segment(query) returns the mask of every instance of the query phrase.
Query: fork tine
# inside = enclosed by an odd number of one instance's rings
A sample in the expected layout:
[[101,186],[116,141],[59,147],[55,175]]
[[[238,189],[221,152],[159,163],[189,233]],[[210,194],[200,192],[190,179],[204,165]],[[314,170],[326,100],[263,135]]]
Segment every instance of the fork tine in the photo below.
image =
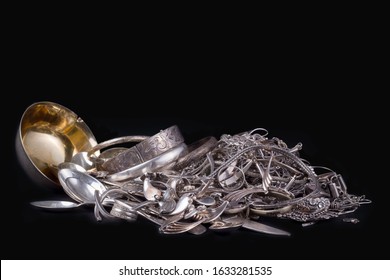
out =
[[191,223],[175,222],[168,224],[164,226],[160,227],[160,232],[164,233],[165,234],[179,234],[187,232],[196,227],[204,222],[204,220],[202,220],[195,222]]

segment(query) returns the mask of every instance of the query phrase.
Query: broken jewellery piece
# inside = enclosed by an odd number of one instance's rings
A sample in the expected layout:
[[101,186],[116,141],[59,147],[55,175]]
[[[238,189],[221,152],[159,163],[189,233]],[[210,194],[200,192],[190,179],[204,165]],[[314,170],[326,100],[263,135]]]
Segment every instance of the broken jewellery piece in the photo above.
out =
[[[168,234],[188,233],[201,234],[208,228],[214,231],[225,231],[243,228],[269,234],[288,235],[285,231],[258,223],[262,216],[299,221],[303,226],[351,213],[364,204],[371,203],[363,196],[350,195],[342,176],[325,167],[312,166],[298,155],[303,144],[290,148],[279,138],[268,138],[268,132],[262,128],[234,135],[223,134],[219,140],[211,136],[202,139],[187,146],[178,126],[172,126],[159,132],[153,136],[126,136],[113,139],[97,144],[92,134],[83,122],[75,117],[71,111],[59,105],[51,103],[37,103],[26,111],[22,119],[17,143],[23,144],[24,152],[42,175],[61,185],[68,196],[77,202],[34,202],[35,206],[50,209],[61,209],[74,208],[87,204],[95,205],[94,213],[98,222],[104,218],[121,219],[132,222],[142,217],[158,225],[161,233]],[[38,142],[33,142],[36,135],[40,137],[39,143],[54,140],[60,144],[49,146],[55,158],[51,160],[33,152]],[[79,139],[68,133],[69,128],[88,137]],[[136,142],[132,148],[112,147],[126,142]],[[343,218],[344,222],[357,223],[357,218]]]

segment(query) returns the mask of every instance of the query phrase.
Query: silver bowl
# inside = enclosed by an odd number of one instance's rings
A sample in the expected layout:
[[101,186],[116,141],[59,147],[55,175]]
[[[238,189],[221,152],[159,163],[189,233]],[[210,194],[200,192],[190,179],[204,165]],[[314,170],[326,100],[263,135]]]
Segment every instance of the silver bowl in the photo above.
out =
[[58,165],[64,162],[70,162],[73,156],[80,152],[85,152],[89,150],[97,144],[95,137],[85,122],[72,111],[61,105],[51,102],[39,102],[33,104],[26,109],[22,116],[16,138],[16,150],[18,159],[23,168],[32,180],[38,184],[45,185],[59,185],[58,176]]

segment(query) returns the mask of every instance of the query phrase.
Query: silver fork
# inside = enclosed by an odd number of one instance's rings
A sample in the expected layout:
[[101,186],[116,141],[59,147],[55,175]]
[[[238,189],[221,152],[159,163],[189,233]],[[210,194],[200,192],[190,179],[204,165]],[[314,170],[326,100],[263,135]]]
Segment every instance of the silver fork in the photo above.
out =
[[200,235],[206,232],[207,228],[202,225],[203,221],[199,221],[192,223],[187,223],[179,222],[183,217],[183,213],[169,218],[170,219],[164,219],[163,216],[159,216],[158,210],[153,211],[151,207],[136,210],[127,202],[126,202],[129,211],[133,211],[137,213],[141,216],[154,223],[160,226],[160,232],[167,234],[178,234],[188,232],[195,235]]
[[176,222],[169,223],[160,227],[160,232],[164,233],[165,234],[178,234],[188,232],[194,229],[202,224],[205,220],[206,219],[202,219],[202,220],[190,223],[180,222],[176,221]]

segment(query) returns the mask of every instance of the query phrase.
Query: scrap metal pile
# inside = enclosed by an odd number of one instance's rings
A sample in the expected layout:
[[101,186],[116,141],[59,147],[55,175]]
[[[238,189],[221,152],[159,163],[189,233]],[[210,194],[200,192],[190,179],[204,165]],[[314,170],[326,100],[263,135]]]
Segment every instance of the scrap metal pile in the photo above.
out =
[[[187,144],[178,127],[174,125],[151,136],[127,136],[113,139],[97,144],[88,127],[68,109],[55,103],[44,102],[34,104],[27,109],[21,121],[20,132],[21,154],[26,155],[34,166],[47,178],[60,184],[73,201],[50,201],[32,202],[33,205],[50,209],[78,207],[85,204],[92,205],[96,219],[123,219],[132,223],[140,216],[158,225],[160,232],[166,234],[177,234],[187,232],[194,234],[202,234],[208,229],[218,231],[245,228],[268,234],[289,235],[288,232],[260,223],[262,216],[294,220],[306,225],[354,212],[360,205],[371,202],[364,197],[349,194],[345,183],[341,175],[327,168],[311,166],[308,162],[300,157],[301,144],[289,148],[283,140],[274,137],[269,139],[266,129],[258,129],[234,135],[226,134],[217,139],[211,135],[194,143]],[[42,141],[53,138],[66,144],[60,145],[47,145],[44,150],[39,151],[38,145],[42,146]],[[117,147],[120,143],[136,142],[131,148]],[[80,144],[80,134],[87,135],[88,143]],[[68,148],[60,151],[54,150],[67,145],[73,147],[67,155]],[[55,159],[47,156],[47,150],[58,155]],[[357,218],[344,221],[357,222]],[[68,133],[72,129],[78,133]]]

